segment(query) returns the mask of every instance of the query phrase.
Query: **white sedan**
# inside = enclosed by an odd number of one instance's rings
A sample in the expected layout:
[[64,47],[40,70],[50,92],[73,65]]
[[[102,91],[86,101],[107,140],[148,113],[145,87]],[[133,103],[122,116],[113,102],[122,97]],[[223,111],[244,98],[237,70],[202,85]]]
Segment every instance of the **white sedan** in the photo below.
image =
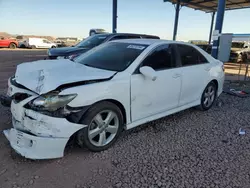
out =
[[127,130],[142,124],[180,111],[189,108],[197,106],[202,110],[207,110],[211,108],[216,98],[221,94],[224,80],[224,70],[223,63],[215,59],[200,48],[191,44],[172,41],[145,39],[114,41],[101,45],[78,57],[73,62],[67,59],[55,60],[42,60],[18,65],[15,75],[9,79],[7,95],[11,101],[11,110],[14,127],[3,132],[16,152],[27,158],[38,159],[58,158],[64,156],[64,148],[69,140],[73,139],[81,146],[85,146],[92,151],[99,151],[107,149],[116,141],[123,129]]

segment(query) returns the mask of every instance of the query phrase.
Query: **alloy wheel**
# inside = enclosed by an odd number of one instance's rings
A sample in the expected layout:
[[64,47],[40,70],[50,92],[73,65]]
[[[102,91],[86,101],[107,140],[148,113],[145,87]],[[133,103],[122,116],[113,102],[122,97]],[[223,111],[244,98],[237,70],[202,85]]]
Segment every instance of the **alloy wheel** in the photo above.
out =
[[114,111],[108,110],[104,110],[106,111],[102,111],[95,116],[92,120],[89,127],[88,128],[88,136],[89,140],[91,143],[92,144],[99,147],[104,146],[110,143],[115,137],[118,131],[119,127],[119,120],[117,115]]
[[215,99],[215,93],[216,95],[215,89],[211,84],[206,90],[204,94],[204,98],[203,103],[205,107],[209,108],[213,103]]

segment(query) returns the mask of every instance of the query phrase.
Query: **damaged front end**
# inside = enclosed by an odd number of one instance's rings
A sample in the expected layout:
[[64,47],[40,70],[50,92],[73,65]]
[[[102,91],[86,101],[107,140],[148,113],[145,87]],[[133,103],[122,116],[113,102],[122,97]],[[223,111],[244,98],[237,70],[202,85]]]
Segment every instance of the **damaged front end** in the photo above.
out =
[[[83,107],[75,107],[67,106],[70,102],[75,100],[76,97],[79,98],[78,93],[68,93],[64,95],[61,94],[63,90],[74,87],[102,82],[104,82],[111,79],[117,72],[98,69],[90,67],[77,63],[73,63],[69,60],[60,60],[60,62],[47,60],[48,61],[38,61],[27,63],[18,64],[15,75],[8,80],[8,89],[7,96],[1,98],[2,103],[6,106],[10,105],[12,116],[13,128],[9,130],[5,130],[4,133],[11,145],[18,153],[27,158],[34,159],[43,159],[58,158],[63,156],[65,146],[72,136],[81,129],[87,127],[87,125],[78,124],[80,120],[89,107],[87,105]],[[66,74],[69,72],[73,74]]]
[[82,115],[87,109],[89,107],[83,107],[73,108],[66,105],[75,98],[76,94],[64,96],[60,96],[58,92],[52,92],[43,95],[39,95],[31,91],[20,85],[14,84],[12,78],[9,81],[9,89],[6,97],[10,103],[13,128],[8,130],[4,130],[4,134],[9,141],[13,149],[22,156],[32,159],[45,159],[58,158],[63,156],[65,147],[71,136],[79,130],[87,126],[78,123]]

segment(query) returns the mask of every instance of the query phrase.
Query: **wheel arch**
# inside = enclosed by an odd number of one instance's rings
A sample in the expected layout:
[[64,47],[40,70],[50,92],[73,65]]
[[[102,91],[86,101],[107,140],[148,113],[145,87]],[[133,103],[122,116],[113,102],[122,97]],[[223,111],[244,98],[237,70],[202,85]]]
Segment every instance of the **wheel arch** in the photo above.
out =
[[[213,83],[215,84],[216,88],[216,92],[218,92],[219,83],[216,79],[212,79],[214,80],[211,80],[208,84],[212,82]],[[217,94],[218,96],[218,93]]]
[[13,41],[9,43],[9,47],[12,43],[13,44],[17,47],[17,43]]
[[69,116],[68,115],[67,120],[74,123],[79,123],[80,119],[86,114],[91,107],[101,102],[107,101],[112,103],[116,105],[121,111],[123,118],[124,123],[126,126],[127,122],[127,115],[126,117],[127,113],[126,110],[123,104],[117,100],[113,99],[105,99],[97,101],[90,105],[79,107],[77,108],[81,108],[81,111],[80,111],[76,113],[72,113],[74,114]]
[[117,107],[118,105],[118,107],[121,111],[123,116],[123,120],[125,125],[127,124],[127,115],[126,117],[127,114],[125,108],[122,103],[117,100],[113,99],[105,99],[100,101],[99,101],[93,104],[93,105],[100,102],[107,101],[112,103],[116,105]]

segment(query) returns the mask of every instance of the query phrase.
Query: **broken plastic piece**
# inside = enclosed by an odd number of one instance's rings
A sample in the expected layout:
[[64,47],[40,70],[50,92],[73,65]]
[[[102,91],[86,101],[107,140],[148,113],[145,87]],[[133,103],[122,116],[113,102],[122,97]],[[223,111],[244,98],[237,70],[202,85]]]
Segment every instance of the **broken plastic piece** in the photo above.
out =
[[250,94],[244,91],[232,89],[226,88],[228,89],[224,89],[223,91],[228,94],[240,97],[244,98],[242,97],[249,97],[250,95]]
[[246,133],[246,131],[244,129],[240,128],[239,131],[240,136],[241,135],[245,135]]

